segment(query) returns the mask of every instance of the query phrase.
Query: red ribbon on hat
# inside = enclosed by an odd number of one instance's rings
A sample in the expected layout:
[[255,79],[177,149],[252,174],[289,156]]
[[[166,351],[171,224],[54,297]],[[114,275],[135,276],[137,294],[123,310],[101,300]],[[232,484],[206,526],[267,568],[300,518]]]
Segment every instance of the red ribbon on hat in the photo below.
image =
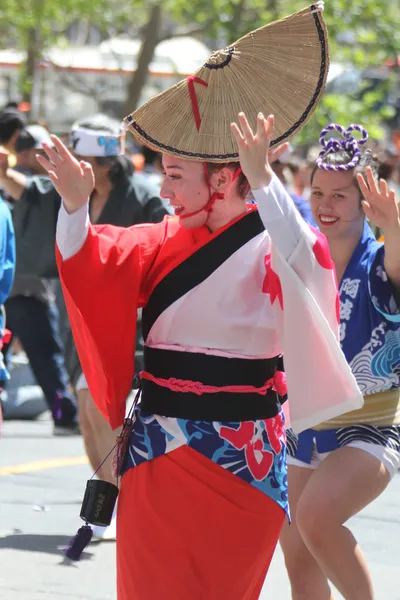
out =
[[208,86],[208,83],[194,75],[187,76],[187,82],[194,116],[197,130],[199,130],[201,123],[201,119],[195,90],[194,83],[198,83],[206,87]]
[[[208,88],[208,83],[205,81],[194,75],[187,76],[187,83],[192,106],[193,113],[197,130],[199,131],[201,123],[201,119],[196,95],[195,88],[195,82]],[[218,199],[224,199],[224,194],[217,192],[212,193],[211,190],[209,175],[207,164],[204,161],[203,165],[205,176],[209,192],[209,200],[205,206],[196,211],[182,215],[180,219],[188,218],[196,215],[203,211],[210,212],[214,203]],[[235,172],[232,179],[235,180],[241,172],[240,166]]]

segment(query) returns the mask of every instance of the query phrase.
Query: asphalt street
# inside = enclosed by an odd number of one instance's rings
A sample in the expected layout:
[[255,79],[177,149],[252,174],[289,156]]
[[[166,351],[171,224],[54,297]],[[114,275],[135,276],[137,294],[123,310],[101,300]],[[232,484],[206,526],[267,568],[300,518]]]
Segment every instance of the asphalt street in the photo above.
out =
[[[78,564],[64,559],[62,550],[81,524],[79,512],[86,481],[91,473],[84,454],[81,437],[56,438],[52,437],[51,424],[45,417],[38,421],[8,421],[4,423],[0,444],[0,600],[115,600],[115,544],[111,542],[91,543]],[[399,544],[400,534],[400,479],[397,475],[386,492],[371,506],[349,523],[362,545],[371,569],[376,588],[376,600],[400,600]],[[291,600],[281,552],[278,548],[260,600]]]

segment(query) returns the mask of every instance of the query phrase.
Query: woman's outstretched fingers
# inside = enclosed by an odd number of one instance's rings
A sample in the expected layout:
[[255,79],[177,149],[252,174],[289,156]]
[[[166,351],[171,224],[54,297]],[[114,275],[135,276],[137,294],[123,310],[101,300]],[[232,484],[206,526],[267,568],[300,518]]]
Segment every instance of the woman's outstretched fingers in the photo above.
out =
[[257,117],[257,138],[262,140],[265,136],[265,120],[264,115],[260,112]]
[[71,213],[78,209],[85,203],[92,193],[95,184],[93,170],[90,164],[84,161],[78,161],[68,150],[56,136],[52,136],[54,147],[44,144],[42,144],[47,156],[38,156],[37,159],[47,172],[58,193],[63,199],[63,203],[67,211]]
[[360,172],[356,176],[357,181],[359,185],[362,196],[365,198],[367,193],[369,192],[369,189],[363,176]]
[[61,163],[63,159],[61,157],[54,148],[47,144],[48,143],[42,142],[42,146],[48,157],[53,164],[53,165],[57,165]]
[[289,142],[287,142],[277,147],[274,147],[268,151],[268,161],[270,165],[279,160],[282,155],[287,151],[290,145]]
[[92,168],[90,164],[84,161],[80,161],[79,165],[85,178],[85,176],[88,176],[93,177],[93,173]]
[[380,190],[379,189],[372,170],[371,167],[367,167],[366,170],[367,184],[368,182],[369,191],[373,194],[380,194]]
[[238,115],[239,120],[242,130],[244,138],[248,143],[252,142],[254,139],[254,135],[252,130],[248,122],[246,115],[242,112]]
[[238,116],[239,125],[232,123],[232,132],[236,140],[241,168],[249,183],[252,189],[257,189],[268,186],[271,179],[272,172],[269,166],[267,155],[269,147],[269,139],[265,134],[264,117],[261,113],[257,117],[257,128],[254,135],[245,114],[241,112]]
[[48,174],[50,171],[54,171],[54,164],[51,163],[48,159],[41,155],[37,154],[36,153],[36,158],[38,162],[47,172]]
[[274,115],[269,115],[264,121],[265,133],[268,138],[271,138],[273,133],[274,127]]
[[231,123],[231,129],[236,141],[238,145],[244,143],[244,138],[237,124],[235,123]]
[[382,179],[381,178],[379,182],[380,186],[380,191],[382,195],[388,196],[389,194],[388,186],[386,180]]
[[56,147],[57,151],[62,158],[66,158],[69,156],[73,157],[67,148],[56,135],[50,135],[51,139]]

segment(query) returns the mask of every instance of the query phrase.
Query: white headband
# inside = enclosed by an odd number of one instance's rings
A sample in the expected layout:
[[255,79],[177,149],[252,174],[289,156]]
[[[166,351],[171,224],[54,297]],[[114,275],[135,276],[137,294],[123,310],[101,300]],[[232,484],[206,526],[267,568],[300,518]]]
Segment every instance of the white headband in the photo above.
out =
[[125,139],[126,135],[125,131],[121,131],[120,135],[111,134],[110,132],[91,130],[84,128],[76,128],[71,131],[70,138],[70,146],[76,154],[87,157],[91,156],[98,157],[117,156],[125,153]]

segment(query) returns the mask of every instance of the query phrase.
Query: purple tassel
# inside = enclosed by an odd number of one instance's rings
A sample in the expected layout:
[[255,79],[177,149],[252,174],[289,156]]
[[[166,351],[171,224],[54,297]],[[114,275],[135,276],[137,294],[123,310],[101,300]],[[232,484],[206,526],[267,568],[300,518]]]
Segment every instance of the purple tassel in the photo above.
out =
[[87,546],[91,540],[93,533],[92,528],[87,524],[80,528],[74,538],[71,539],[68,546],[64,551],[64,555],[68,558],[75,561],[79,560],[84,550]]

